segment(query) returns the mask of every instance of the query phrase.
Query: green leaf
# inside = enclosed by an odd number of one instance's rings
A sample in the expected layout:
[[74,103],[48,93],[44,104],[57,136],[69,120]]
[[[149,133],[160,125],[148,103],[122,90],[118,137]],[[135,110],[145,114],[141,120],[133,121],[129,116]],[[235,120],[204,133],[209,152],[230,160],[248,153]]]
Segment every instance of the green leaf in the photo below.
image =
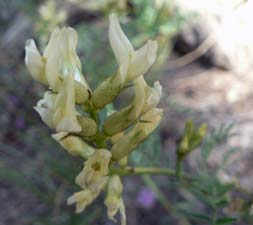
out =
[[229,200],[226,196],[225,198],[220,199],[216,201],[215,200],[215,205],[221,207],[223,207],[229,204]]
[[217,219],[215,224],[218,225],[224,225],[231,224],[237,221],[237,218],[225,217],[223,218]]
[[222,185],[219,187],[218,188],[217,192],[217,196],[221,196],[225,194],[233,189],[234,189],[235,185],[231,183],[232,184],[226,184]]
[[207,216],[207,215],[199,213],[187,213],[187,215],[193,219],[200,220],[200,221],[204,221],[208,222],[212,220]]

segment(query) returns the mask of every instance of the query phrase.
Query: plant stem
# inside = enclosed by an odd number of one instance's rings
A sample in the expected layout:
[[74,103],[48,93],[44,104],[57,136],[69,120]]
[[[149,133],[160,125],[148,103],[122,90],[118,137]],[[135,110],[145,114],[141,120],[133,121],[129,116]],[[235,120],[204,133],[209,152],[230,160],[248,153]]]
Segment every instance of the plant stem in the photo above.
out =
[[102,148],[107,148],[106,143],[106,138],[102,131],[100,131],[100,126],[99,128],[100,123],[98,113],[96,110],[92,109],[90,111],[90,115],[91,117],[96,123],[98,127],[96,136],[94,142],[95,140],[95,142],[97,146],[97,147]]
[[[177,173],[173,170],[165,168],[147,167],[132,167],[128,166],[123,168],[119,168],[111,167],[110,169],[110,173],[113,174],[117,174],[121,176],[138,175],[151,174],[164,175],[172,177],[176,177]],[[192,179],[194,178],[186,174],[181,174],[181,177],[187,179]]]
[[181,157],[177,155],[176,166],[176,177],[179,178],[180,178],[181,174],[182,166],[182,158]]

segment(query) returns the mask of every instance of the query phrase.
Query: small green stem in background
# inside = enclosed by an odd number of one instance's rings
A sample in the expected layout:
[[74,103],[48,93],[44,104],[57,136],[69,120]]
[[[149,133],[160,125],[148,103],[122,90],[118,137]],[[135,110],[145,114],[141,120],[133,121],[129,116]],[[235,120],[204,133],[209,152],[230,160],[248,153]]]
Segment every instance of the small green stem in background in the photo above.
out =
[[181,175],[182,165],[183,158],[181,156],[177,155],[176,166],[176,174],[177,178],[180,178]]

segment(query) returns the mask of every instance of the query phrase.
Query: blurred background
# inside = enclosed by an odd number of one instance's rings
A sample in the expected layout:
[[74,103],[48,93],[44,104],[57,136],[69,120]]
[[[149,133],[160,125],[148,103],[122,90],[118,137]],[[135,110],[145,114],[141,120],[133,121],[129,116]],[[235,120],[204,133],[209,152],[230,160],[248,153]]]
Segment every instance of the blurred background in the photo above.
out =
[[[149,39],[156,39],[159,43],[158,59],[152,69],[145,76],[150,85],[158,79],[163,87],[163,96],[160,106],[166,111],[161,125],[148,141],[144,142],[137,151],[132,154],[130,162],[132,165],[174,167],[176,144],[183,132],[185,121],[190,118],[198,125],[208,123],[208,138],[203,145],[187,158],[185,168],[189,173],[198,171],[203,159],[208,173],[214,171],[223,182],[234,180],[242,191],[229,196],[229,202],[218,212],[222,215],[230,214],[242,217],[235,224],[248,225],[253,224],[252,217],[244,207],[252,205],[253,193],[253,99],[253,5],[252,1],[232,0],[98,0],[61,0],[57,1],[29,0],[0,0],[0,189],[0,225],[53,225],[64,224],[69,225],[114,224],[107,219],[102,197],[80,214],[74,214],[74,208],[66,205],[66,198],[79,189],[74,181],[76,175],[81,169],[82,161],[67,154],[50,136],[52,132],[42,122],[33,107],[42,96],[45,88],[29,76],[24,64],[24,46],[27,39],[33,38],[42,53],[46,45],[52,30],[57,26],[73,26],[79,34],[78,52],[86,79],[94,89],[98,84],[113,73],[117,67],[108,39],[108,15],[115,11],[119,16],[123,29],[135,47],[140,47]],[[210,224],[203,218],[189,217],[192,208],[209,214],[212,209],[200,202],[193,191],[177,190],[177,186],[166,177],[158,176],[126,177],[124,184],[124,196],[128,221],[128,225],[165,225]],[[120,108],[124,105],[120,97],[115,105],[106,108],[101,116],[104,116],[114,108]],[[125,91],[122,96],[131,102],[132,95]],[[203,149],[208,149],[208,157],[203,157]]]

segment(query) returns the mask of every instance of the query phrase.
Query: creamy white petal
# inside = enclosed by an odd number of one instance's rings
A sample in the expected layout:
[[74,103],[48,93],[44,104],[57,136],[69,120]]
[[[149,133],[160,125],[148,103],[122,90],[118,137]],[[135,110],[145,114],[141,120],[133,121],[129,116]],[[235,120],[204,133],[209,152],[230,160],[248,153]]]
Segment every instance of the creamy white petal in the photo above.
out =
[[54,128],[53,117],[54,111],[55,113],[55,109],[54,107],[55,103],[56,95],[50,92],[51,91],[46,91],[48,92],[45,92],[43,99],[39,100],[34,108],[40,115],[43,122],[45,122],[50,128]]
[[117,61],[119,65],[120,76],[121,78],[121,83],[125,83],[126,75],[128,70],[130,58],[131,56],[134,52],[134,50],[131,44],[126,36],[123,32],[119,24],[118,17],[117,19],[116,15],[112,14],[113,15],[110,15],[109,36],[110,43]]
[[45,84],[47,84],[44,71],[44,63],[41,55],[34,41],[35,40],[30,39],[26,41],[25,48],[25,53],[26,53],[25,57],[25,61],[27,68],[31,75],[34,79]]
[[145,74],[151,66],[152,66],[156,59],[157,53],[157,42],[155,41],[151,41],[149,40],[145,45],[134,53],[130,63],[129,70],[128,68],[127,80],[130,81],[136,78],[141,75]]
[[79,132],[81,131],[81,127],[78,122],[76,116],[75,102],[74,87],[74,81],[72,76],[68,75],[64,80],[61,87],[56,99],[55,107],[56,109],[53,120],[56,128],[56,131],[59,132],[63,131],[68,132]]

